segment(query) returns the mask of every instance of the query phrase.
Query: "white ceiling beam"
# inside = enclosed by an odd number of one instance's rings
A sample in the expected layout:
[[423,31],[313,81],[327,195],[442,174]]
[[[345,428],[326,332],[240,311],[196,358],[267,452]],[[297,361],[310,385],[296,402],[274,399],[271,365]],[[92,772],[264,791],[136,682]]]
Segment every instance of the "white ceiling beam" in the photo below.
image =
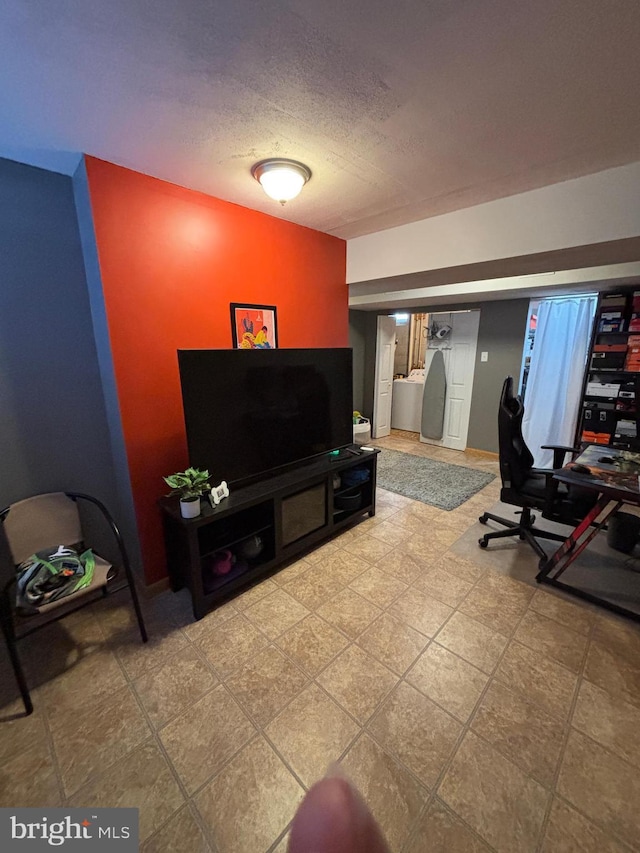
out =
[[349,240],[347,244],[347,280],[349,284],[426,271],[529,255],[633,237],[640,235],[640,162],[550,186]]
[[396,310],[442,304],[455,304],[473,301],[484,301],[515,298],[537,298],[545,295],[560,294],[579,290],[588,292],[636,283],[640,286],[640,263],[628,263],[608,266],[478,281],[471,281],[445,285],[390,291],[384,291],[384,281],[377,282],[375,288],[368,293],[350,297],[348,308],[358,310]]

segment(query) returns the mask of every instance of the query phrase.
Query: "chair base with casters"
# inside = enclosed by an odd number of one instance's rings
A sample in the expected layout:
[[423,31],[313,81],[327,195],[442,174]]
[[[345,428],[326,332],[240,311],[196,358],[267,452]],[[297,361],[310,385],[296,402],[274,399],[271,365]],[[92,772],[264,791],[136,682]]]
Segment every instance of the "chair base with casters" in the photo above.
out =
[[[18,652],[18,641],[84,607],[96,602],[111,592],[129,589],[142,642],[147,642],[147,633],[127,552],[119,530],[107,509],[98,499],[82,493],[58,492],[34,496],[18,502],[0,511],[0,625],[27,716],[32,713],[33,707],[27,682]],[[88,585],[57,600],[33,607],[27,613],[16,607],[16,567],[40,551],[61,545],[84,551],[92,546],[84,529],[79,504],[94,510],[104,531],[109,533],[119,565],[123,569],[126,583],[112,590],[108,587],[116,574],[112,564],[92,550],[94,568]]]
[[524,507],[520,513],[520,521],[516,522],[490,513],[484,513],[479,518],[479,523],[486,524],[489,519],[504,525],[507,529],[493,532],[486,534],[478,540],[480,547],[487,548],[489,541],[493,539],[505,538],[518,536],[520,540],[528,543],[541,560],[547,560],[547,554],[536,539],[541,538],[562,542],[567,537],[535,527],[535,517],[529,507]]

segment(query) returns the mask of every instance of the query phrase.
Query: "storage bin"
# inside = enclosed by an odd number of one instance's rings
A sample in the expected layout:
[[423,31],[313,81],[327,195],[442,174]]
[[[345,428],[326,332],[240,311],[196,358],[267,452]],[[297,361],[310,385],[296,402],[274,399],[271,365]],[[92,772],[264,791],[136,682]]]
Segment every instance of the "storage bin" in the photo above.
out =
[[337,509],[344,510],[349,510],[351,511],[359,509],[362,504],[362,491],[358,491],[354,493],[337,495],[334,497],[334,504]]
[[369,443],[371,439],[371,427],[369,419],[364,418],[360,418],[358,423],[353,424],[353,440],[355,444],[365,445]]

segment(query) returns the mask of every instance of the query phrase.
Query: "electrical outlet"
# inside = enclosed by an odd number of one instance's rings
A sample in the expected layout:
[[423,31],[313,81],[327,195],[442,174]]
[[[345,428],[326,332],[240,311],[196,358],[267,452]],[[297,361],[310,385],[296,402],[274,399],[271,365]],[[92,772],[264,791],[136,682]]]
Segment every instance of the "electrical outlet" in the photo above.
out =
[[481,362],[488,362],[488,352],[484,351],[482,352],[481,353]]

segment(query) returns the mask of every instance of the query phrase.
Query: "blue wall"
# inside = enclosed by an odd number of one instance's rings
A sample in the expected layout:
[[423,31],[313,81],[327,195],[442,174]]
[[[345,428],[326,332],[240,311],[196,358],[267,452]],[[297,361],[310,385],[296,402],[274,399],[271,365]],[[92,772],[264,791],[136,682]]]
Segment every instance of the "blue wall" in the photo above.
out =
[[117,495],[112,456],[71,178],[0,158],[0,507],[35,493],[54,490],[84,490],[102,499],[118,519],[121,509]]

